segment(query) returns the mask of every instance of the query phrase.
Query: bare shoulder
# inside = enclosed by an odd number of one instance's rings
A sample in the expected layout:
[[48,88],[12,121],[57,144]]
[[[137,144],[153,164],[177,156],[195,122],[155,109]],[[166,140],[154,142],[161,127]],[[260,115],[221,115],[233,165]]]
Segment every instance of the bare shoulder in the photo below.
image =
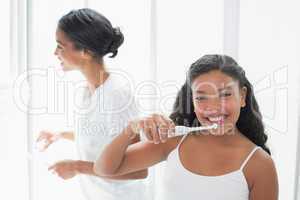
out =
[[163,153],[165,159],[167,159],[167,158],[171,152],[175,149],[181,140],[183,136],[176,136],[178,137],[173,137],[168,139],[165,143],[155,144],[151,143],[150,145],[154,145],[158,147],[155,148],[160,148]]
[[276,169],[275,164],[271,156],[266,152],[262,149],[261,148],[257,150],[256,151],[248,162],[243,170],[247,180],[250,192],[250,197],[251,195],[253,199],[260,199],[264,198],[269,199],[277,199],[278,191],[278,182]]
[[272,173],[276,171],[275,166],[275,164],[271,156],[265,151],[261,148],[259,148],[254,154],[252,160],[253,161],[249,161],[248,166],[248,168],[255,172],[254,175],[258,175],[267,174],[265,175]]
[[245,166],[244,170],[243,170],[247,178],[251,184],[252,185],[258,179],[265,178],[271,176],[276,171],[274,162],[270,155],[260,148],[261,149],[256,150],[256,151],[249,160],[247,164]]
[[272,158],[264,149],[260,148],[256,151],[256,156],[253,158],[255,158],[254,161],[257,161],[262,162],[268,166],[271,165],[275,164],[274,163]]

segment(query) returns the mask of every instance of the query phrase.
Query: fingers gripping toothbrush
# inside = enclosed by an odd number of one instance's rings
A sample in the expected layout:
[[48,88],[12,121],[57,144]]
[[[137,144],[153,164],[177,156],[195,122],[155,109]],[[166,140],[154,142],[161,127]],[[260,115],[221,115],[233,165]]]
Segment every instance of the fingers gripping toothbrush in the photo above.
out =
[[[170,137],[174,137],[188,134],[192,132],[199,132],[209,130],[217,129],[218,127],[218,126],[215,122],[214,124],[206,126],[193,127],[179,126],[175,126],[175,129],[168,130],[168,136]],[[138,123],[132,123],[131,125],[132,129],[135,133],[139,134],[144,138],[143,130],[141,128]]]
[[209,130],[217,129],[218,127],[218,126],[215,122],[214,124],[206,126],[193,127],[179,126],[175,126],[175,130],[173,134],[170,136],[174,137],[182,135],[184,135],[188,134],[192,132],[197,132],[195,131],[199,132]]

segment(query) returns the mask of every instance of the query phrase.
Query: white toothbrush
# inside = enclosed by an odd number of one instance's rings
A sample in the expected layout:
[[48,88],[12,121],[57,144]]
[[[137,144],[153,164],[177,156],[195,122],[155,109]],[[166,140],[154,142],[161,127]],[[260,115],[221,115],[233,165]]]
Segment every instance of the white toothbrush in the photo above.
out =
[[185,135],[191,132],[202,131],[216,129],[218,128],[218,126],[215,122],[214,124],[207,126],[192,127],[180,126],[175,126],[175,130],[173,134],[170,135],[173,137],[179,136],[181,135]]
[[[202,131],[216,129],[218,128],[218,126],[215,122],[214,124],[207,126],[192,127],[180,126],[175,126],[175,129],[169,130],[168,131],[168,136],[170,137],[174,137],[182,135],[185,135],[191,132],[200,131]],[[142,130],[137,123],[133,123],[131,127],[134,132],[140,134],[142,140],[145,140],[145,135]]]

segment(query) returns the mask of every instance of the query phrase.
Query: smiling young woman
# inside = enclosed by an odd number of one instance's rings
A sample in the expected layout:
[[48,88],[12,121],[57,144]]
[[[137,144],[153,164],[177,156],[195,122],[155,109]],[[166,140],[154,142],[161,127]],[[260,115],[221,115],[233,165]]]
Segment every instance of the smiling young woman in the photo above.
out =
[[[246,77],[244,71],[231,57],[223,55],[205,55],[190,66],[186,82],[179,92],[176,99],[173,112],[169,118],[157,114],[139,121],[130,123],[105,149],[99,157],[94,167],[95,172],[101,175],[119,175],[133,172],[150,167],[162,161],[166,161],[162,187],[162,200],[180,200],[184,199],[193,200],[201,199],[210,200],[220,199],[225,200],[278,200],[278,184],[277,175],[274,163],[270,155],[270,151],[266,144],[267,139],[258,105],[254,96],[252,86]],[[213,124],[218,123],[218,129],[201,132],[207,134],[191,134],[168,138],[168,130],[173,130],[175,125],[196,126]],[[150,141],[140,143],[129,146],[131,138],[136,135],[132,125],[138,123]]]

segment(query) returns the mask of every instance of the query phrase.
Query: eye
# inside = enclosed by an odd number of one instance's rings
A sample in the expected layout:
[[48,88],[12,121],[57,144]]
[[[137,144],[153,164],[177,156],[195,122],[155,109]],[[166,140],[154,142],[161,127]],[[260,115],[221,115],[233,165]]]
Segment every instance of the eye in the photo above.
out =
[[220,97],[229,97],[233,94],[230,92],[221,92],[220,95]]
[[207,100],[207,97],[205,96],[199,96],[195,98],[198,102],[199,101]]
[[59,45],[57,43],[57,48],[60,49],[64,49]]

